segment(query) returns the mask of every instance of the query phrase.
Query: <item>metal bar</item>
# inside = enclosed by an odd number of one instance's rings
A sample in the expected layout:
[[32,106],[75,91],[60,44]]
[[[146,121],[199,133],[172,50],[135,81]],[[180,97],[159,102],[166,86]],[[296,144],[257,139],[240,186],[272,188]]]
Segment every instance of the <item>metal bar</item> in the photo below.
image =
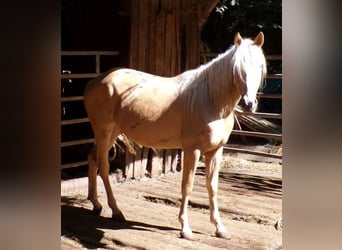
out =
[[88,164],[88,161],[78,161],[80,162],[76,162],[64,164],[61,165],[61,169],[64,169],[76,167],[83,166]]
[[282,140],[282,136],[281,134],[267,133],[258,132],[248,131],[233,130],[232,133],[233,134],[237,135],[241,135],[257,137],[272,139],[275,139],[280,141]]
[[265,55],[266,59],[269,60],[282,60],[282,55]]
[[61,101],[63,102],[70,101],[81,101],[85,98],[82,96],[71,96],[67,97],[61,97]]
[[248,112],[241,112],[237,111],[235,114],[238,116],[241,115],[245,115],[259,117],[275,119],[282,119],[282,114],[272,113],[268,113],[254,112],[256,113]]
[[257,97],[261,98],[265,98],[278,99],[282,99],[282,94],[268,93],[264,93],[258,92],[257,95]]
[[100,73],[74,73],[72,74],[62,74],[61,77],[63,79],[82,78],[95,78],[100,75],[98,74]]
[[224,146],[224,148],[223,149],[227,151],[232,151],[240,153],[246,153],[260,156],[269,157],[280,159],[282,159],[282,155],[269,153],[266,152],[256,151],[245,149],[234,148],[232,147]]
[[86,118],[80,118],[76,119],[64,120],[61,121],[61,125],[67,125],[80,123],[89,122],[89,118],[88,117]]
[[267,74],[266,77],[268,79],[282,79],[283,75],[284,74]]
[[88,138],[89,139],[72,140],[74,141],[61,142],[61,147],[73,146],[78,145],[90,143],[94,143],[95,139],[93,138]]

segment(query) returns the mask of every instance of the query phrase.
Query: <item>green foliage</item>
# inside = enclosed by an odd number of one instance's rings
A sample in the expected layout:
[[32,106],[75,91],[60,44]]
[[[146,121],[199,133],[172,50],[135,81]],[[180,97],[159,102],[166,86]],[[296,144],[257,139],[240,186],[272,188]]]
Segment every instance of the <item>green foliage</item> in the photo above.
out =
[[235,33],[239,31],[243,36],[254,37],[259,31],[263,31],[268,38],[272,38],[271,40],[276,41],[278,45],[273,44],[269,44],[268,49],[277,53],[281,52],[282,11],[282,4],[281,0],[220,0],[215,9],[210,15],[202,31],[202,40],[207,43],[212,50],[218,52],[225,50],[227,46],[227,39],[231,42]]
[[226,1],[228,0],[221,0],[217,5],[215,9],[215,11],[221,15],[222,18],[227,9],[228,11],[228,6],[236,6],[234,5],[239,4],[239,0],[235,1],[235,0]]

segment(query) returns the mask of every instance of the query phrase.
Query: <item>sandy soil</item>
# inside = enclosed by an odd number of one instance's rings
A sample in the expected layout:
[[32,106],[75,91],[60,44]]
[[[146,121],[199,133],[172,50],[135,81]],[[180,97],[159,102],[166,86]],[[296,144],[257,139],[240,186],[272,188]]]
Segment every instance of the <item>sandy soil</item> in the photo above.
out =
[[111,219],[111,212],[106,203],[106,197],[102,182],[98,178],[98,189],[100,202],[105,206],[100,216],[91,214],[92,204],[86,199],[87,193],[87,178],[80,178],[61,182],[61,249],[183,249],[282,249],[282,236],[280,224],[276,224],[282,216],[282,165],[278,163],[257,162],[225,155],[220,175],[219,192],[218,200],[222,219],[231,234],[231,239],[221,239],[214,236],[215,228],[209,221],[209,211],[203,164],[199,164],[195,179],[195,187],[190,200],[189,213],[190,224],[195,236],[193,241],[184,240],[179,237],[180,225],[177,218],[179,210],[180,200],[181,172],[171,173],[156,178],[117,183],[115,176],[111,176],[113,190],[119,206],[123,212],[127,220],[126,222],[116,222]]

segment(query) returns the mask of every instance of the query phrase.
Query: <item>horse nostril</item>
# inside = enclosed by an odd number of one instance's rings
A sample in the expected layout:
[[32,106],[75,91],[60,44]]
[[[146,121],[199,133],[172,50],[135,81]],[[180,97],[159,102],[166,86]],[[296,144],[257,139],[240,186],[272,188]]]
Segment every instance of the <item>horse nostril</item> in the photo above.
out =
[[248,102],[247,104],[247,108],[251,110],[252,110],[253,106],[253,102]]
[[255,99],[252,100],[246,97],[243,97],[240,101],[240,103],[239,103],[243,108],[244,109],[246,110],[244,111],[250,112],[254,112],[255,109],[258,103],[258,101],[259,100]]

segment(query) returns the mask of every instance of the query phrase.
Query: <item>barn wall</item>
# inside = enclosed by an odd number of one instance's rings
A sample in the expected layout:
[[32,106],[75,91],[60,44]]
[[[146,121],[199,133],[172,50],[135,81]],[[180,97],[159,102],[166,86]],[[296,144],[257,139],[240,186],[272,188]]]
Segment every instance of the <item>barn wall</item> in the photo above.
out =
[[131,0],[131,25],[130,48],[130,67],[151,73],[167,76],[171,76],[179,73],[185,70],[194,68],[198,66],[200,62],[200,35],[202,26],[209,14],[219,1],[217,0],[189,0],[185,1],[177,0]]
[[133,1],[132,5],[130,49],[130,67],[139,70],[163,76],[171,76],[180,73],[180,50],[179,31],[180,11],[179,0],[143,0],[141,1]]
[[181,25],[182,37],[182,69],[185,70],[191,69],[196,67],[199,65],[200,53],[200,34],[199,19],[199,15],[200,5],[195,3],[197,1],[191,0],[187,1],[182,1],[182,12],[181,19],[182,27]]

